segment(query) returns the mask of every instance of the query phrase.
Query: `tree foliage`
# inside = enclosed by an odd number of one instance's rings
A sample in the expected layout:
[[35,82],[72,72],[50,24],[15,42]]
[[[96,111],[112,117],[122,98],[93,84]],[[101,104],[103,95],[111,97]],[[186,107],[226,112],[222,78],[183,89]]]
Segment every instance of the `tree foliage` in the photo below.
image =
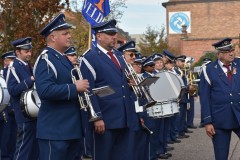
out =
[[155,52],[159,52],[160,54],[165,48],[166,50],[168,46],[167,45],[165,32],[165,28],[163,27],[161,27],[160,31],[159,29],[155,29],[150,26],[148,26],[144,34],[143,38],[141,38],[141,41],[143,42],[140,42],[139,47],[142,53],[142,54],[146,55],[150,55]]
[[209,58],[213,60],[214,62],[217,58],[215,52],[207,52],[205,55],[200,58],[198,62],[194,63],[194,67],[197,66],[201,66],[202,64],[203,59],[205,58]]
[[[81,7],[83,3],[83,0],[64,0],[1,0],[0,3],[0,52],[1,54],[13,49],[10,43],[14,40],[25,37],[32,37],[33,51],[33,55],[31,61],[33,63],[47,43],[46,42],[45,38],[38,33],[43,29],[43,28],[54,16],[60,12],[65,8],[65,13],[67,21],[77,27],[72,31],[73,43],[77,50],[79,54],[81,54],[88,49],[88,35],[89,27],[86,21],[83,17],[81,13]],[[113,19],[119,20],[123,14],[120,8],[126,8],[125,4],[126,0],[110,0],[111,11],[110,16],[109,14],[108,19]]]
[[2,33],[0,37],[0,42],[1,46],[0,49],[1,53],[8,51],[13,49],[10,43],[13,40],[25,37],[32,37],[33,41],[32,40],[33,46],[33,56],[32,61],[36,59],[45,44],[45,39],[39,33],[41,30],[52,17],[64,7],[60,4],[60,0],[20,0],[22,1],[16,0],[0,0],[0,4],[3,9],[2,14],[1,12],[0,19],[1,23]]

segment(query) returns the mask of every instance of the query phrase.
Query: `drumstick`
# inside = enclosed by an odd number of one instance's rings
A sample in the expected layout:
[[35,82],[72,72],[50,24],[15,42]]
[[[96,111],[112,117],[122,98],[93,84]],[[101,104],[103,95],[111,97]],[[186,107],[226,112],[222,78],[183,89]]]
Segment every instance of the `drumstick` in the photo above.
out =
[[152,132],[145,124],[142,124],[142,127],[147,130],[150,134],[153,134],[153,130]]

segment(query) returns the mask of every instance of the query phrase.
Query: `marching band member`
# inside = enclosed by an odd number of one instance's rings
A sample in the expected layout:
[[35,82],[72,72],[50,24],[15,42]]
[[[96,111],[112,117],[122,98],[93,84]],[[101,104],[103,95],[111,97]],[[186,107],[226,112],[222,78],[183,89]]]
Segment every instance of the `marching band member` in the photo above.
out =
[[32,47],[31,43],[32,39],[31,37],[27,37],[16,40],[11,43],[14,47],[14,50],[16,57],[13,62],[9,65],[6,79],[7,83],[8,90],[12,100],[11,101],[13,106],[18,129],[18,136],[16,150],[14,157],[14,159],[21,160],[37,160],[39,156],[39,150],[36,138],[36,119],[32,119],[25,117],[21,109],[20,102],[21,94],[29,89],[33,87],[34,79],[31,66],[29,62],[32,54]]
[[[81,140],[81,144],[79,150],[79,155],[77,155],[78,160],[79,159],[83,157],[84,158],[92,158],[92,156],[93,140],[91,135],[92,133],[92,125],[90,125],[89,120],[88,112],[84,110],[81,110],[82,122],[84,133],[83,139]],[[71,61],[74,66],[77,65],[79,65],[77,54],[77,53],[74,47],[69,47],[64,53],[67,58]]]
[[[150,135],[150,160],[157,160],[158,158],[163,159],[167,159],[168,157],[164,148],[165,148],[165,142],[164,144],[165,138],[163,137],[166,137],[164,133],[166,133],[164,130],[164,126],[163,124],[164,122],[162,118],[157,118],[155,119],[149,118],[149,128],[151,128],[153,132],[154,133]],[[154,66],[155,68],[155,64],[153,60],[152,61],[152,56],[150,56],[144,60],[142,65],[143,67],[144,72],[143,73],[143,77],[145,78],[149,77],[154,76],[155,71]]]
[[183,73],[181,73],[184,68],[185,61],[186,57],[185,55],[181,55],[177,57],[176,58],[176,64],[177,68],[176,73],[180,75],[186,88],[186,93],[182,96],[180,101],[179,103],[180,107],[179,124],[179,138],[187,138],[190,136],[185,134],[186,133],[192,133],[192,131],[188,130],[187,127],[187,104],[189,103],[188,94],[189,88],[192,87],[188,85],[187,78],[185,74]]
[[200,79],[200,92],[201,114],[201,121],[205,128],[207,134],[211,139],[213,143],[214,151],[216,160],[227,160],[228,158],[230,142],[232,131],[240,138],[240,111],[239,107],[240,99],[240,80],[240,64],[239,60],[235,58],[234,50],[230,38],[226,38],[213,44],[216,50],[216,55],[218,59],[216,61],[212,62],[204,67]]
[[93,159],[98,160],[117,160],[128,159],[128,150],[132,150],[131,146],[128,146],[132,132],[139,124],[137,116],[135,112],[133,99],[131,95],[132,91],[129,85],[126,77],[124,71],[126,65],[120,52],[114,49],[114,42],[116,41],[117,35],[116,20],[109,20],[111,21],[103,22],[91,28],[95,31],[95,35],[97,40],[97,46],[88,51],[84,56],[91,68],[90,70],[86,63],[82,63],[81,68],[84,77],[88,78],[90,82],[90,95],[92,93],[92,89],[96,87],[109,86],[116,92],[105,97],[97,97],[96,95],[92,95],[91,98],[94,110],[99,118],[93,122],[95,132],[94,133],[94,155]]
[[[137,160],[148,160],[149,158],[149,131],[151,132],[149,129],[147,132],[145,127],[148,127],[148,122],[147,117],[148,119],[146,112],[143,111],[143,106],[145,103],[145,99],[142,97],[138,97],[133,91],[132,94],[133,99],[134,97],[135,105],[135,110],[138,115],[139,119],[139,121],[142,125],[144,127],[134,130],[131,138],[129,139],[132,140],[129,145],[132,145],[133,151],[129,150],[130,153],[133,158],[128,157],[130,158],[128,159]],[[142,60],[135,47],[135,42],[133,41],[129,41],[123,45],[118,48],[119,51],[122,52],[125,59],[129,66],[130,64],[133,69],[133,70],[141,80],[141,62]]]
[[164,66],[163,59],[162,58],[163,56],[162,55],[158,53],[154,53],[152,56],[152,58],[155,63],[155,67],[153,68],[155,68],[155,72],[157,73],[163,70]]
[[79,80],[73,81],[71,74],[78,76],[74,69],[74,67],[70,61],[64,56],[64,51],[70,47],[71,43],[70,25],[65,21],[65,15],[61,13],[55,17],[41,30],[40,34],[46,38],[47,46],[45,47],[35,63],[34,70],[36,85],[36,89],[40,99],[41,99],[41,106],[38,113],[37,132],[37,136],[39,145],[40,153],[39,159],[42,160],[50,159],[63,160],[69,159],[70,160],[74,159],[79,152],[80,139],[82,138],[83,134],[80,106],[78,100],[79,93],[88,92],[89,85],[88,80]]
[[[170,117],[166,117],[164,123],[166,130],[168,130],[167,137],[167,142],[168,144],[179,143],[182,141],[178,139],[177,140],[178,132],[178,120],[179,114],[177,113]],[[174,62],[175,62],[175,57],[171,52],[167,50],[163,50],[162,54],[163,58],[162,57],[164,64],[164,68],[168,71],[173,72],[171,73],[177,74]],[[170,151],[174,149],[174,147],[171,147],[166,144],[166,150],[169,151]]]
[[[9,159],[13,159],[16,147],[17,130],[17,126],[16,121],[14,115],[14,110],[11,104],[10,105],[6,107],[6,108],[0,116],[3,116],[4,122],[2,127],[0,130],[2,136],[0,136],[1,142],[1,159],[4,160]],[[16,57],[13,51],[10,51],[5,53],[0,57],[3,59],[4,67],[1,71],[1,75],[5,80],[7,74],[8,66],[14,59]]]

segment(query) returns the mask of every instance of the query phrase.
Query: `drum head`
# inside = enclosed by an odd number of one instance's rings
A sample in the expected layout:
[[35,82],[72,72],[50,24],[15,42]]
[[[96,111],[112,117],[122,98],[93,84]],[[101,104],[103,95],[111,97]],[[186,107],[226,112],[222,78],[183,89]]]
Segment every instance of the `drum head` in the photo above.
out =
[[155,75],[160,77],[156,82],[155,84],[150,85],[149,90],[150,94],[155,101],[160,102],[171,101],[178,98],[179,95],[181,91],[181,81],[178,76],[171,72],[165,71],[163,72],[159,72],[159,73]]

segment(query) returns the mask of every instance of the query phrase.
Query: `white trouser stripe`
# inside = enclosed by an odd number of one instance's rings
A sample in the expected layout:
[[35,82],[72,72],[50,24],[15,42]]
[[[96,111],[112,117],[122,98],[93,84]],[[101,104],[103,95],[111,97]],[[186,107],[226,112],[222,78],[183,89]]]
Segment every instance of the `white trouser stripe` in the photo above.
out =
[[25,123],[23,123],[23,134],[22,143],[19,148],[18,153],[16,159],[17,160],[18,160],[19,155],[22,147],[24,143],[25,133]]

